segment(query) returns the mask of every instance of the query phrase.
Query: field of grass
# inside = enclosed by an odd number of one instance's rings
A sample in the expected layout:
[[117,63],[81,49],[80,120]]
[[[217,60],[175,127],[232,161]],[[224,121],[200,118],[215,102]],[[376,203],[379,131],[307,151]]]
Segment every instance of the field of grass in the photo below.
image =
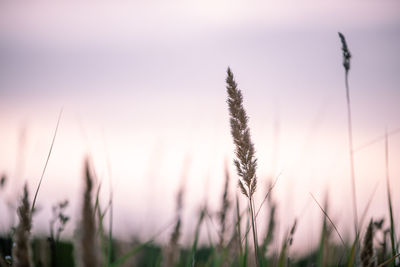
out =
[[[202,206],[196,220],[196,225],[190,247],[181,245],[183,219],[182,214],[185,189],[183,184],[176,195],[176,208],[174,220],[146,240],[127,242],[117,240],[113,235],[113,195],[110,193],[108,206],[104,207],[100,204],[100,185],[96,184],[95,175],[89,157],[83,164],[83,185],[82,204],[80,211],[79,226],[75,231],[74,238],[68,239],[61,238],[69,219],[67,212],[68,201],[62,202],[53,207],[53,217],[49,219],[50,230],[47,236],[31,236],[32,225],[35,223],[36,201],[43,179],[57,133],[58,124],[40,181],[35,191],[30,190],[25,186],[17,207],[18,220],[15,227],[4,233],[0,233],[0,266],[14,266],[18,267],[39,266],[174,266],[341,266],[399,266],[399,240],[396,234],[397,228],[393,216],[393,207],[389,175],[389,156],[388,133],[385,137],[386,167],[387,207],[389,218],[366,218],[368,207],[362,211],[357,210],[357,189],[353,156],[352,118],[351,109],[351,93],[348,78],[350,70],[351,55],[345,37],[339,33],[342,48],[345,79],[344,88],[347,111],[350,175],[349,185],[352,191],[353,222],[355,239],[351,240],[344,238],[330,216],[328,202],[321,203],[311,194],[314,204],[321,210],[321,223],[318,229],[319,245],[314,251],[308,251],[306,255],[298,256],[292,253],[291,246],[295,238],[297,221],[293,220],[291,229],[286,229],[286,234],[281,246],[277,249],[271,245],[277,238],[277,229],[276,210],[279,204],[274,198],[274,188],[277,177],[271,183],[262,203],[255,203],[255,194],[260,193],[257,187],[257,159],[255,155],[256,145],[252,141],[248,117],[243,101],[244,97],[235,80],[233,71],[228,67],[226,79],[227,100],[232,137],[235,148],[233,159],[236,173],[230,173],[225,165],[225,181],[219,204],[221,210],[216,214],[211,213],[206,204]],[[210,239],[207,244],[200,243],[199,239],[207,222],[213,223],[218,233],[217,241]],[[259,232],[258,215],[262,208],[268,213],[267,231]],[[156,241],[158,236],[166,232],[170,233],[168,244],[161,244]],[[7,185],[7,177],[3,176],[0,182],[0,193]],[[230,183],[238,184],[236,192],[229,192]],[[246,199],[246,206],[242,203],[239,199]],[[233,218],[227,214],[235,214]]]

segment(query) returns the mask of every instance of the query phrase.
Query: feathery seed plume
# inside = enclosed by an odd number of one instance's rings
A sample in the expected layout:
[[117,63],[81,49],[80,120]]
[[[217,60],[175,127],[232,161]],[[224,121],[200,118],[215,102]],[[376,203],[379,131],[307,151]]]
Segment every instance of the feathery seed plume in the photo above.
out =
[[227,85],[228,99],[227,101],[229,106],[230,118],[231,132],[236,149],[235,153],[237,158],[234,161],[238,174],[243,179],[239,181],[239,186],[243,194],[250,198],[251,198],[256,189],[257,183],[256,171],[257,163],[254,153],[255,153],[254,146],[250,138],[250,130],[248,126],[248,118],[245,110],[243,106],[243,99],[241,91],[238,89],[237,84],[234,79],[233,73],[231,71],[228,67],[226,81]]

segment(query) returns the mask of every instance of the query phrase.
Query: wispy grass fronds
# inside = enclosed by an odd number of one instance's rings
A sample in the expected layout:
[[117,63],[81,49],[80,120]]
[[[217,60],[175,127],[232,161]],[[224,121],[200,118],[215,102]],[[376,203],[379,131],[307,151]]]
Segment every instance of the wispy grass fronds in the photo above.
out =
[[365,267],[373,267],[377,266],[376,260],[374,254],[373,245],[374,231],[373,227],[374,227],[373,221],[371,220],[367,229],[367,231],[365,235],[363,244],[361,252],[361,258],[362,266]]
[[61,233],[64,231],[66,225],[69,220],[69,216],[65,215],[65,209],[67,208],[69,201],[67,200],[60,202],[52,207],[52,211],[53,215],[52,219],[50,221],[50,236],[48,239],[49,244],[50,248],[50,256],[51,266],[56,266],[57,258],[57,244],[59,241]]
[[32,225],[32,215],[29,202],[27,185],[25,183],[23,197],[20,204],[18,208],[18,214],[19,222],[14,235],[14,241],[12,250],[13,258],[12,257],[14,267],[28,267],[32,266],[31,250],[30,243],[30,233]]
[[255,149],[250,137],[250,130],[248,126],[248,118],[245,110],[243,106],[243,99],[242,94],[238,87],[232,72],[229,67],[227,70],[226,86],[228,95],[228,104],[230,116],[231,134],[236,148],[235,152],[236,156],[234,160],[238,175],[241,177],[238,183],[242,193],[249,199],[250,214],[253,234],[255,257],[257,266],[259,266],[258,257],[258,243],[254,209],[253,196],[256,190],[257,184],[256,170],[257,164],[257,160],[255,157]]
[[348,47],[346,40],[343,34],[339,32],[339,36],[342,44],[343,60],[343,64],[345,71],[345,77],[346,97],[347,111],[348,133],[349,146],[350,168],[350,172],[352,188],[353,213],[354,220],[355,236],[358,232],[358,220],[356,194],[355,170],[354,163],[354,154],[353,143],[352,126],[351,103],[349,87],[348,80],[348,75],[350,68],[350,64],[351,54]]
[[81,225],[80,242],[81,256],[80,260],[83,267],[100,266],[98,255],[99,253],[98,249],[98,245],[96,236],[96,232],[95,213],[92,201],[92,195],[94,179],[90,168],[90,164],[88,159],[86,159],[84,169],[84,173],[85,185],[82,208],[82,218]]
[[[55,204],[52,208],[53,217],[50,222],[50,238],[57,242],[59,241],[61,233],[63,232],[66,226],[66,225],[70,218],[65,214],[65,210],[70,202],[67,200],[60,202],[56,205]],[[55,229],[56,226],[56,231]]]
[[219,246],[223,248],[224,242],[224,238],[226,230],[226,217],[229,209],[231,205],[231,203],[229,199],[229,190],[230,176],[229,171],[227,165],[225,165],[225,178],[224,189],[222,197],[222,205],[221,210],[219,214],[220,230],[220,237]]

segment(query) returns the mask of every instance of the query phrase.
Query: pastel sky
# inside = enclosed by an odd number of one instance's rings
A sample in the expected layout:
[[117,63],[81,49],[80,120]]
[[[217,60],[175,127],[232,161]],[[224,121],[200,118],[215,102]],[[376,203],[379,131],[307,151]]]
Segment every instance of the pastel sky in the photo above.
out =
[[[174,200],[183,170],[187,169],[187,186],[185,208],[187,239],[189,240],[198,208],[206,199],[214,213],[219,209],[225,160],[232,173],[232,198],[234,193],[237,177],[231,164],[234,150],[230,136],[225,85],[226,68],[230,66],[243,93],[259,162],[258,175],[260,180],[259,195],[261,199],[272,176],[282,173],[273,192],[279,204],[281,232],[285,231],[295,217],[299,218],[298,240],[308,240],[308,248],[314,246],[319,233],[321,212],[309,196],[311,191],[322,203],[328,191],[333,216],[344,233],[351,231],[350,189],[344,73],[338,30],[344,33],[353,56],[349,78],[353,113],[354,142],[356,148],[378,138],[376,142],[356,152],[356,174],[358,205],[361,213],[377,186],[368,216],[378,217],[386,214],[384,147],[381,137],[386,130],[393,132],[400,128],[400,1],[362,1],[125,1],[72,1],[4,2],[0,3],[0,170],[12,179],[6,192],[0,196],[0,213],[6,213],[6,201],[15,199],[26,179],[32,191],[36,186],[45,162],[60,109],[64,108],[59,130],[38,202],[42,208],[37,217],[36,231],[46,231],[52,204],[67,198],[72,202],[71,213],[75,217],[80,200],[83,157],[88,154],[92,157],[96,172],[103,185],[104,205],[107,201],[110,171],[115,195],[115,226],[117,235],[140,229],[144,237],[173,218]],[[400,134],[389,135],[391,183],[393,188],[400,187]],[[1,217],[0,230],[8,229],[11,218]],[[395,205],[395,218],[399,221],[400,207]],[[399,203],[400,197],[394,193],[395,203]]]

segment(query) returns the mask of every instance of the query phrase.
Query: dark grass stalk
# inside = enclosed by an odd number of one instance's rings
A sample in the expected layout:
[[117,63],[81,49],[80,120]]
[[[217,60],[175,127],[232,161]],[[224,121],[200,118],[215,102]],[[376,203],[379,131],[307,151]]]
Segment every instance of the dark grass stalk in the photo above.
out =
[[93,179],[92,173],[90,169],[89,159],[86,159],[84,169],[85,188],[84,193],[83,203],[82,210],[82,217],[80,239],[81,259],[80,259],[83,267],[100,266],[100,263],[98,257],[98,253],[96,235],[95,210],[92,203]]
[[230,117],[231,133],[236,149],[235,153],[237,158],[233,160],[240,178],[238,182],[239,187],[244,195],[248,198],[253,236],[256,265],[259,266],[258,255],[258,245],[256,223],[255,218],[253,197],[257,186],[257,179],[256,174],[257,160],[255,157],[255,152],[253,144],[250,137],[250,130],[248,126],[248,118],[245,110],[243,106],[243,99],[241,91],[238,88],[230,68],[227,69],[226,87],[228,95],[228,102]]
[[388,138],[388,134],[386,130],[385,135],[385,164],[386,176],[387,188],[388,206],[389,210],[390,228],[390,237],[392,249],[391,252],[393,257],[397,254],[397,249],[395,241],[395,230],[393,217],[392,206],[391,193],[390,186],[389,165],[389,153]]
[[[323,220],[321,234],[319,247],[317,261],[317,265],[318,267],[322,267],[326,265],[326,254],[329,238],[329,231],[327,223],[327,217],[325,216],[324,215]],[[328,208],[328,197],[326,197],[324,208],[324,209],[327,214]]]
[[28,191],[27,186],[25,183],[23,197],[19,206],[18,211],[19,223],[15,231],[12,251],[13,259],[12,257],[14,267],[28,267],[32,266],[32,254],[30,244],[30,233],[32,225],[32,213],[30,207],[28,196]]
[[358,229],[357,224],[358,220],[356,196],[356,188],[355,175],[354,158],[353,139],[352,126],[352,122],[351,103],[349,85],[348,80],[348,76],[350,68],[350,64],[351,54],[348,48],[346,40],[343,34],[339,32],[339,36],[341,40],[342,45],[343,59],[343,64],[345,71],[345,77],[346,97],[347,111],[348,133],[349,147],[350,167],[350,171],[352,190],[352,199],[353,203],[354,223],[355,233],[357,236]]
[[57,134],[58,129],[63,109],[61,109],[59,114],[55,130],[51,144],[48,155],[46,159],[46,161],[37,187],[36,190],[32,204],[31,211],[33,213],[37,198],[39,190],[41,186],[46,169],[50,158],[55,141]]

